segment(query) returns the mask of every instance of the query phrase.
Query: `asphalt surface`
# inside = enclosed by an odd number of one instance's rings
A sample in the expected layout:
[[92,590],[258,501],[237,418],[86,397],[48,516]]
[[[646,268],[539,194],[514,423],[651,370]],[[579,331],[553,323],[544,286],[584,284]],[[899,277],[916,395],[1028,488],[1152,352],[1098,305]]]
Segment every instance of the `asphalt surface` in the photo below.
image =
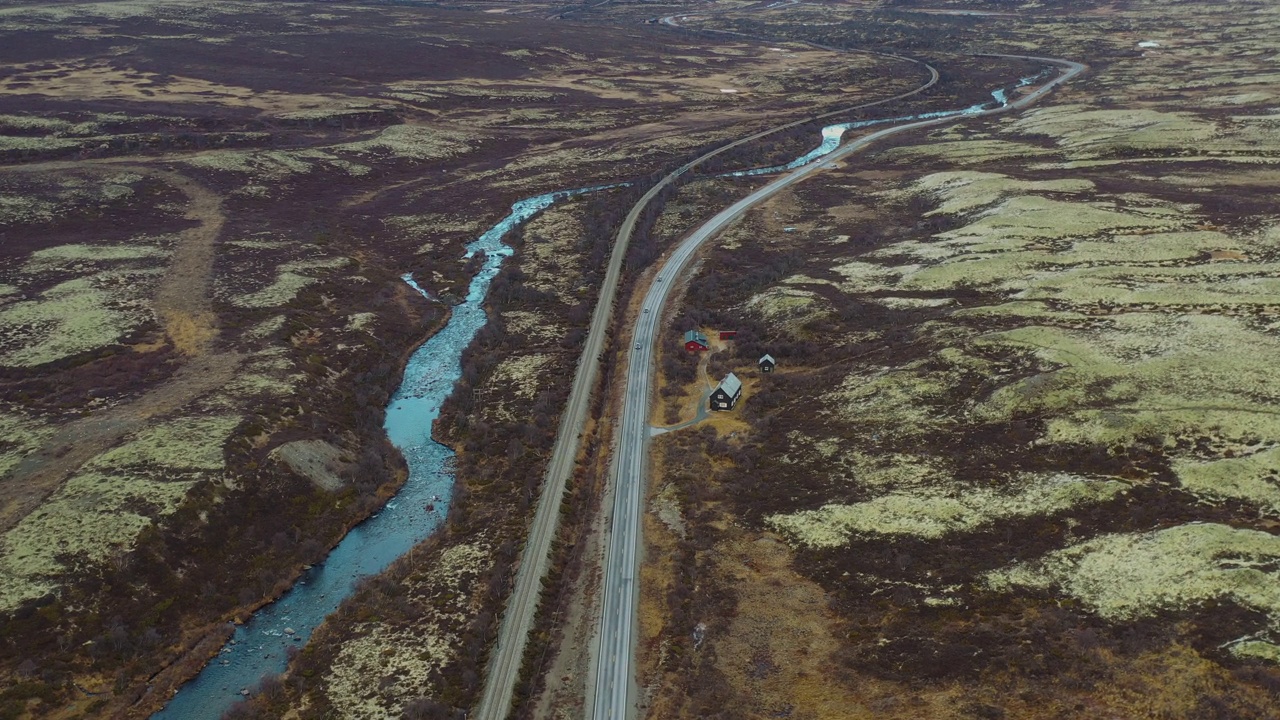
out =
[[831,167],[845,157],[887,137],[917,129],[1024,108],[1087,69],[1082,64],[1065,60],[1027,56],[991,55],[1056,64],[1065,69],[1056,78],[1006,106],[976,113],[905,123],[863,136],[837,149],[826,158],[783,175],[720,212],[687,237],[660,268],[646,295],[632,332],[630,357],[614,463],[614,498],[609,545],[606,557],[602,618],[598,630],[598,649],[594,659],[595,673],[594,692],[588,695],[589,715],[593,720],[628,720],[636,716],[638,693],[631,664],[636,636],[641,518],[645,481],[655,343],[659,333],[673,331],[660,325],[664,306],[676,278],[685,269],[701,246],[754,206],[785,189]]
[[580,450],[580,440],[585,427],[591,393],[596,384],[607,331],[610,325],[624,259],[637,222],[650,201],[687,171],[732,148],[811,121],[906,98],[926,90],[938,82],[939,74],[932,66],[911,58],[867,51],[852,51],[911,62],[929,73],[929,79],[915,89],[889,98],[842,108],[758,132],[700,156],[670,173],[648,190],[632,208],[619,229],[565,409],[528,537],[517,570],[513,592],[505,608],[495,647],[491,655],[480,700],[473,716],[478,720],[503,720],[509,714],[529,634],[538,608],[542,580],[547,571],[550,548],[556,533],[565,486]]

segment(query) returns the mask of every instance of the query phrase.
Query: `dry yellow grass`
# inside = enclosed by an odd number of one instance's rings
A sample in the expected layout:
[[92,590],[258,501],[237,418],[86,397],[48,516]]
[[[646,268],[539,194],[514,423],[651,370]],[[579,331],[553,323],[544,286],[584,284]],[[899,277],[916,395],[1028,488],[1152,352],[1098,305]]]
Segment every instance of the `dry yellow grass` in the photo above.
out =
[[526,274],[526,284],[554,295],[564,304],[573,304],[588,290],[577,281],[582,271],[582,256],[577,247],[581,242],[585,233],[580,217],[582,210],[578,203],[550,207],[526,225],[520,263]]
[[442,552],[438,562],[412,582],[410,592],[430,592],[437,600],[423,606],[426,614],[411,628],[394,628],[375,621],[354,628],[355,638],[344,643],[325,680],[325,694],[341,717],[363,720],[375,720],[398,715],[411,700],[431,693],[433,677],[457,652],[459,641],[453,629],[478,610],[478,578],[489,566],[490,551],[480,543],[454,545]]

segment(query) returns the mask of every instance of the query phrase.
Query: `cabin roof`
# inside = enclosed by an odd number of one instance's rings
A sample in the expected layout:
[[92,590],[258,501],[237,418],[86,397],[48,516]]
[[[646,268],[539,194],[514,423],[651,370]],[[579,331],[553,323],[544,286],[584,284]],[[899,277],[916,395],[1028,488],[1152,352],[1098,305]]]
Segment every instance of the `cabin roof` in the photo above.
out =
[[737,395],[742,386],[741,380],[733,373],[729,373],[720,383],[716,389],[723,390],[731,397]]

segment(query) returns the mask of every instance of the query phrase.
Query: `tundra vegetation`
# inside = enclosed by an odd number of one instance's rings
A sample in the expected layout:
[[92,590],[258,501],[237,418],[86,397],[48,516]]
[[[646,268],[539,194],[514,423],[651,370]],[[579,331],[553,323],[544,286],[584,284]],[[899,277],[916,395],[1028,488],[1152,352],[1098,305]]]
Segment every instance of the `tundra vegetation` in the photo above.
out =
[[[965,46],[1084,60],[1090,71],[1026,112],[961,122],[898,137],[770,200],[725,234],[704,258],[674,319],[682,327],[736,327],[738,338],[709,359],[711,378],[732,370],[748,380],[738,424],[709,423],[658,437],[641,594],[641,680],[652,717],[1048,718],[1052,717],[1247,718],[1272,716],[1280,690],[1279,494],[1280,396],[1276,394],[1278,217],[1272,192],[1280,160],[1274,55],[1265,46],[1280,17],[1265,3],[1131,2],[1116,3],[886,3],[872,9],[808,4],[776,16],[704,15],[700,24],[840,44],[872,39],[929,53]],[[695,358],[664,344],[663,382],[685,392],[664,393],[663,404],[685,403],[699,382]],[[779,360],[777,372],[760,376],[755,361],[766,351]]]
[[[247,714],[366,717],[451,713],[472,703],[616,225],[647,182],[704,149],[783,119],[906,90],[918,80],[900,61],[784,43],[775,51],[749,39],[693,39],[641,26],[590,28],[533,17],[393,6],[157,2],[0,4],[0,253],[0,657],[0,717],[146,716],[217,649],[228,626],[276,595],[403,483],[404,465],[381,431],[383,410],[410,349],[441,325],[474,271],[461,246],[506,215],[512,201],[553,190],[631,180],[639,184],[565,202],[533,220],[510,240],[517,252],[489,291],[490,324],[466,355],[463,379],[435,431],[457,451],[458,488],[443,532],[381,578],[370,580],[334,624],[320,630],[286,680],[269,679]],[[400,280],[409,271],[429,298]]]

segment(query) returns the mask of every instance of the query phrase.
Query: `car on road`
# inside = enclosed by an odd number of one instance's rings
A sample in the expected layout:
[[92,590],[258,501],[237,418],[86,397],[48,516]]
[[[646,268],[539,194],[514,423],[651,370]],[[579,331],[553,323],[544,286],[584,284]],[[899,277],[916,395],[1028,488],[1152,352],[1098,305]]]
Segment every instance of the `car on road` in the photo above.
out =
[[650,311],[650,309],[648,308],[644,308],[644,313],[649,313]]
[[641,344],[637,343],[635,346],[636,351],[637,350],[641,349]]

